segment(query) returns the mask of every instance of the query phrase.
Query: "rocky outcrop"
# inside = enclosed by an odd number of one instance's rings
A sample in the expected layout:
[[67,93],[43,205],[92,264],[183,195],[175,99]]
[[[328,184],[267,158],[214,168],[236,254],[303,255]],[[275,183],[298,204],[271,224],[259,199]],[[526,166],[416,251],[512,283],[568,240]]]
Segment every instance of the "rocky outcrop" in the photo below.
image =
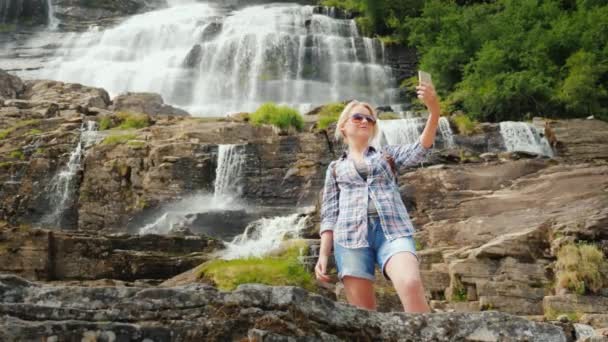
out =
[[15,99],[19,97],[25,91],[25,87],[21,79],[15,76],[10,74],[5,71],[0,69],[0,101],[4,99]]
[[255,284],[242,285],[232,292],[218,292],[215,288],[204,285],[192,285],[168,288],[134,288],[43,286],[12,276],[0,276],[0,338],[8,341],[17,339],[36,340],[45,339],[66,340],[87,339],[149,341],[193,341],[260,340],[266,341],[309,340],[379,340],[392,341],[409,340],[424,341],[447,340],[474,341],[568,341],[564,332],[559,326],[535,322],[500,312],[427,314],[384,313],[370,312],[329,300],[296,287],[272,287]]
[[168,6],[166,0],[91,0],[87,1],[73,0],[53,0],[55,17],[60,21],[60,27],[69,30],[85,30],[91,25],[109,25],[114,23],[122,18],[139,13],[140,13]]
[[145,279],[163,280],[195,267],[208,259],[208,254],[223,246],[220,241],[205,236],[190,236],[186,237],[151,235],[142,236],[121,234],[113,235],[103,235],[33,229],[23,226],[19,228],[7,227],[0,229],[0,272],[16,274],[31,280],[55,281],[60,280],[80,280],[111,279],[129,281]]
[[180,116],[187,116],[191,115],[187,112],[178,108],[165,104],[163,99],[159,94],[151,93],[140,93],[128,92],[118,96],[113,99],[113,104],[111,109],[117,112],[123,111],[127,111],[150,114],[151,115],[156,115],[160,114],[165,115]]

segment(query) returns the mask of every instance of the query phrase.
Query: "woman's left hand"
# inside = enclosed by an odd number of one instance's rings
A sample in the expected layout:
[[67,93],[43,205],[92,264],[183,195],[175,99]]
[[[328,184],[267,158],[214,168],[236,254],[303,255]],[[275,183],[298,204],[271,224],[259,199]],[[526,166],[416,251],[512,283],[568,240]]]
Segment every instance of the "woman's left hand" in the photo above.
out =
[[422,100],[422,101],[430,111],[436,110],[437,112],[439,109],[439,101],[433,85],[426,83],[422,82],[421,84],[416,86],[417,93],[417,97]]

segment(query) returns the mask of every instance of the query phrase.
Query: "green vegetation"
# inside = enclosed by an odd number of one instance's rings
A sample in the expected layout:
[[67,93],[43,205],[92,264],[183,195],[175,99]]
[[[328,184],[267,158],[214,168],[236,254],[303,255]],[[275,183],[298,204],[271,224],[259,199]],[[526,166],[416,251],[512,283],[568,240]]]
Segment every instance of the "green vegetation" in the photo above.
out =
[[34,135],[41,134],[43,131],[39,129],[34,129],[36,128],[32,129],[26,134],[30,135]]
[[[320,4],[340,7],[360,15],[355,19],[362,34],[376,37],[388,43],[398,43],[415,48],[420,55],[419,68],[431,73],[435,87],[440,97],[450,108],[441,108],[450,112],[461,110],[472,119],[482,121],[526,120],[534,116],[553,117],[584,117],[591,115],[608,122],[608,36],[606,32],[608,13],[608,2],[595,0],[548,1],[544,0],[449,1],[442,0],[322,0]],[[418,100],[412,87],[410,95],[414,108]]]
[[103,116],[99,122],[99,130],[118,129],[138,129],[150,126],[151,122],[150,117],[146,114],[130,112],[118,112],[115,117],[109,116]]
[[324,106],[318,113],[319,117],[317,124],[317,129],[325,129],[338,120],[341,113],[345,109],[345,104],[340,102],[331,103]]
[[602,251],[596,245],[587,243],[568,243],[561,247],[557,255],[556,270],[556,287],[568,289],[580,295],[591,293],[597,293],[603,288],[608,286],[608,274],[606,274],[608,267],[608,262]]
[[110,145],[121,144],[131,141],[129,140],[134,140],[138,137],[136,135],[131,133],[126,133],[128,134],[113,134],[108,136],[103,140],[101,144],[104,145]]
[[456,302],[460,302],[467,301],[467,290],[458,278],[453,278],[451,288],[452,297],[451,295],[451,301]]
[[26,126],[38,124],[41,121],[38,119],[32,119],[28,120],[22,120],[18,122],[14,125],[8,128],[1,130],[0,131],[0,139],[4,139],[5,138],[13,132],[18,129]]
[[459,134],[464,135],[470,135],[475,133],[475,129],[476,123],[468,116],[464,115],[460,114],[462,115],[454,115],[450,118],[454,123],[455,124]]
[[562,312],[551,308],[548,308],[544,313],[545,318],[549,320],[553,320],[553,321],[557,320],[560,315],[566,315],[568,318],[570,322],[579,322],[581,315],[582,317],[582,313],[575,311],[566,311]]
[[292,127],[299,131],[301,131],[304,125],[303,119],[300,113],[296,110],[287,106],[279,106],[271,102],[262,104],[254,113],[249,115],[251,123],[257,126],[264,124],[270,124],[282,130],[287,130]]
[[19,150],[14,150],[8,155],[12,158],[17,159],[21,159],[21,160],[25,158],[23,152]]
[[259,258],[253,257],[241,259],[225,260],[212,260],[201,265],[198,269],[200,277],[213,281],[220,290],[234,290],[238,285],[248,283],[258,283],[270,285],[286,285],[299,286],[307,289],[311,291],[315,289],[314,282],[311,274],[305,270],[298,260],[301,246],[296,245],[277,256],[268,256]]

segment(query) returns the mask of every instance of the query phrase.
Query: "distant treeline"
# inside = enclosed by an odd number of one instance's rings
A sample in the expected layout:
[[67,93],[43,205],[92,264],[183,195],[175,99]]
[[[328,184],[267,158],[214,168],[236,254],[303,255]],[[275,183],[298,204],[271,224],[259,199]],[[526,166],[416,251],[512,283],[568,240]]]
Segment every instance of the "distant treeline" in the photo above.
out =
[[[486,121],[523,120],[536,116],[557,118],[594,116],[608,122],[608,0],[499,0],[495,1],[395,0],[320,0],[323,5],[340,7],[356,13],[356,20],[361,33],[368,36],[377,36],[387,44],[396,43],[416,48],[420,55],[420,69],[430,72],[446,113],[461,110],[473,119]],[[412,80],[406,80],[403,85],[411,88]]]

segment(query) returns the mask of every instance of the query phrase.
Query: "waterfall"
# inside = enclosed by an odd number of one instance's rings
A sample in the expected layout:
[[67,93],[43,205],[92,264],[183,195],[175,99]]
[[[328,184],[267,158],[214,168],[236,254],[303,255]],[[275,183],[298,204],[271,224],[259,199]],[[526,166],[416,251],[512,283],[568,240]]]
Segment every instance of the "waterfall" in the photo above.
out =
[[48,23],[47,25],[49,29],[53,30],[57,29],[59,24],[59,20],[55,17],[54,12],[55,14],[54,7],[54,6],[52,2],[54,0],[47,0]]
[[554,156],[553,150],[545,137],[541,137],[539,130],[533,125],[526,122],[504,121],[500,123],[500,133],[504,141],[506,147],[508,151],[519,151],[541,155],[550,157]]
[[230,144],[222,144],[218,146],[218,152],[216,172],[216,178],[214,184],[214,197],[223,196],[236,196],[240,195],[242,190],[239,184],[239,178],[245,159],[245,155],[240,150],[241,146]]
[[[387,144],[411,144],[416,142],[419,138],[426,124],[427,119],[422,117],[416,117],[408,115],[407,118],[386,120],[378,120],[378,123],[380,131],[378,135],[371,144],[377,147]],[[439,134],[438,138],[442,140],[444,148],[451,148],[455,146],[453,135],[448,119],[444,117],[440,117],[438,122]],[[402,117],[407,115],[400,113]]]
[[453,133],[450,126],[449,121],[446,117],[441,116],[439,119],[438,124],[439,131],[446,148],[453,148],[455,145],[453,135]]
[[293,106],[302,111],[320,104],[354,98],[377,105],[399,105],[398,94],[391,68],[384,64],[384,50],[381,40],[360,36],[354,20],[334,18],[315,12],[313,6],[281,3],[252,6],[236,10],[206,3],[189,2],[181,5],[170,4],[168,8],[133,16],[115,27],[104,30],[92,29],[84,33],[75,33],[65,39],[53,60],[46,65],[40,77],[106,88],[112,96],[125,91],[148,91],[160,93],[167,103],[184,108],[196,115],[219,115],[240,111],[253,111],[263,102],[272,101]]
[[284,240],[289,239],[298,238],[306,226],[308,216],[297,213],[286,216],[279,216],[271,218],[262,218],[253,222],[247,226],[243,234],[236,237],[230,243],[225,243],[226,249],[221,251],[220,257],[223,259],[231,259],[249,257],[259,257],[279,247]]
[[220,144],[218,147],[218,153],[216,171],[216,178],[214,184],[214,193],[211,195],[207,194],[197,195],[183,199],[175,203],[166,206],[163,210],[163,214],[149,223],[138,229],[139,234],[167,234],[179,228],[189,226],[195,217],[189,214],[216,211],[245,209],[242,204],[238,202],[241,191],[241,187],[239,183],[241,173],[244,162],[243,146],[231,144]]
[[64,212],[69,209],[72,204],[75,195],[77,191],[76,176],[81,167],[81,162],[83,158],[85,149],[96,143],[98,137],[96,128],[96,121],[89,120],[81,124],[79,141],[71,153],[68,161],[65,167],[56,174],[54,176],[49,184],[47,190],[50,197],[49,201],[52,211],[46,215],[41,219],[41,223],[48,225],[61,226]]

